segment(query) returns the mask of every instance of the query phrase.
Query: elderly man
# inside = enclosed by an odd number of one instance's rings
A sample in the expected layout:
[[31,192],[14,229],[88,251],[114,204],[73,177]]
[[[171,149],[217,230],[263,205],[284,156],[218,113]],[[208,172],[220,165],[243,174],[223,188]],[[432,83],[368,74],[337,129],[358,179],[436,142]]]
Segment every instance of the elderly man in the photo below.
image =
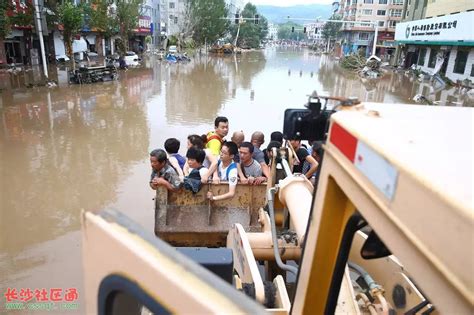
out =
[[171,165],[168,160],[167,154],[164,150],[160,149],[154,149],[150,154],[150,162],[152,169],[151,177],[149,183],[151,188],[155,190],[160,186],[162,186],[169,190],[174,190],[180,188],[181,182],[177,172]]
[[264,154],[260,148],[263,143],[265,142],[263,133],[259,131],[257,131],[252,134],[251,138],[251,142],[254,147],[254,151],[252,156],[260,165],[262,169],[263,174],[266,178],[270,178],[270,171],[264,157]]

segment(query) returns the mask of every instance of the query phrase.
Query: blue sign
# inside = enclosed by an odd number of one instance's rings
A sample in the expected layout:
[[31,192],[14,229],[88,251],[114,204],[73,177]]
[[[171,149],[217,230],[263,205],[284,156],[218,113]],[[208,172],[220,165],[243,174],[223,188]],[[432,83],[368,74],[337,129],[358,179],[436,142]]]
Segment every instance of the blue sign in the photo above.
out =
[[154,32],[154,23],[150,23],[150,31],[152,35]]

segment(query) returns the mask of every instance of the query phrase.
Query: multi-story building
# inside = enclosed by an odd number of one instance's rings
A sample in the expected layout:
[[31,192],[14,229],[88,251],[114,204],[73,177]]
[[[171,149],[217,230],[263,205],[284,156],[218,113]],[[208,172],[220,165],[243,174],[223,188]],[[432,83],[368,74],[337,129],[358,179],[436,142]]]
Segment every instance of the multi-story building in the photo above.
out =
[[315,22],[317,23],[312,23],[304,24],[304,27],[306,27],[306,31],[308,42],[312,44],[319,44],[323,42],[324,42],[323,36],[322,33],[325,23],[326,22]]
[[375,27],[379,28],[376,40],[376,55],[387,58],[394,53],[395,49],[394,37],[396,24],[402,19],[404,7],[404,0],[342,0],[339,13],[342,15],[344,21],[349,21],[342,26],[343,36],[342,46],[344,55],[363,49],[367,55],[371,55],[375,34]]
[[268,30],[267,39],[271,40],[275,40],[278,39],[278,25],[274,24],[269,22],[268,25]]
[[425,72],[433,75],[440,74],[454,81],[461,80],[474,80],[474,0],[463,0],[454,2],[447,0],[429,0],[424,2],[425,8],[421,8],[415,3],[419,0],[411,0],[415,5],[415,9],[421,10],[426,18],[414,20],[409,20],[412,14],[408,12],[412,6],[407,6],[407,20],[397,25],[395,39],[402,49],[400,63],[406,67],[415,66]]
[[[167,35],[165,36],[175,35],[179,33],[183,27],[186,18],[186,6],[187,0],[161,0],[159,5],[161,22],[160,25],[160,29],[161,35]],[[228,17],[232,18],[243,9],[244,4],[243,0],[225,0],[228,10]]]

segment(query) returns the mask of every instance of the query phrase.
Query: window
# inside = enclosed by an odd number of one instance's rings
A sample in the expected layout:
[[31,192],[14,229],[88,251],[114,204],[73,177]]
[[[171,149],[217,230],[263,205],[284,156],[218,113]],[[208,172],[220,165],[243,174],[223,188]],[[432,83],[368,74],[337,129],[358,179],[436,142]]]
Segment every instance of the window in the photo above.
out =
[[453,72],[459,74],[464,74],[464,73],[466,66],[468,55],[469,52],[465,50],[458,50],[457,53],[455,61],[454,68]]
[[473,77],[474,77],[474,62],[471,67],[471,71],[470,76]]
[[417,64],[421,66],[424,66],[426,54],[427,52],[427,48],[422,48],[424,49],[421,49]]
[[378,21],[378,26],[380,27],[384,27],[385,26],[385,22],[383,21]]
[[365,27],[370,27],[372,26],[370,22],[371,21],[361,21],[361,22],[360,26]]
[[388,0],[379,0],[379,4],[387,4],[388,2]]
[[439,50],[438,49],[434,49],[432,48],[431,50],[429,59],[428,63],[428,67],[430,68],[434,68],[436,64],[436,57]]
[[174,2],[170,2],[169,4],[169,8],[172,9],[176,8],[175,7],[175,3]]
[[364,0],[364,3],[367,4],[373,4],[373,0]]
[[409,15],[409,11],[406,12],[406,17],[410,16]]
[[397,23],[397,21],[389,21],[389,27],[391,28],[395,28]]
[[359,40],[368,40],[369,38],[369,33],[359,33]]
[[370,9],[366,9],[362,10],[362,15],[372,15],[372,10]]
[[377,15],[380,16],[385,16],[386,14],[386,10],[377,10]]
[[404,0],[392,0],[392,4],[395,5],[402,5],[404,4]]
[[401,17],[402,15],[402,9],[391,9],[390,12],[390,16],[393,17]]
[[357,9],[352,9],[351,11],[351,15],[356,15]]
[[174,18],[174,23],[177,24],[178,24],[178,18],[176,15]]

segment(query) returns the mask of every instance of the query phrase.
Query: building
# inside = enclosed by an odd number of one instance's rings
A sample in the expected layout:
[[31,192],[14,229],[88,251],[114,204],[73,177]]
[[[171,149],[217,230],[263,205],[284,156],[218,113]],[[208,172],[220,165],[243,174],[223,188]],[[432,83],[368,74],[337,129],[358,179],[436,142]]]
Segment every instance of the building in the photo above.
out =
[[432,75],[440,74],[453,81],[474,80],[474,1],[466,1],[452,2],[448,0],[429,0],[426,6],[424,19],[403,22],[397,25],[395,38],[401,49],[400,64],[406,67],[415,66],[421,70]]
[[324,42],[324,39],[322,33],[325,23],[326,22],[315,22],[317,23],[312,23],[304,24],[304,27],[306,27],[306,33],[308,41],[311,44],[320,44]]
[[[361,49],[365,51],[365,55],[368,56],[372,53],[372,49],[375,33],[375,23],[378,29],[378,33],[376,41],[376,55],[387,60],[395,51],[395,44],[394,37],[396,24],[401,21],[403,14],[405,0],[342,0],[339,11],[342,16],[343,20],[348,22],[343,25],[342,29],[343,35],[342,48],[345,55],[359,51]],[[359,23],[350,23],[351,21]]]
[[268,24],[268,30],[267,39],[272,40],[277,40],[278,38],[278,25],[274,24],[270,22]]

